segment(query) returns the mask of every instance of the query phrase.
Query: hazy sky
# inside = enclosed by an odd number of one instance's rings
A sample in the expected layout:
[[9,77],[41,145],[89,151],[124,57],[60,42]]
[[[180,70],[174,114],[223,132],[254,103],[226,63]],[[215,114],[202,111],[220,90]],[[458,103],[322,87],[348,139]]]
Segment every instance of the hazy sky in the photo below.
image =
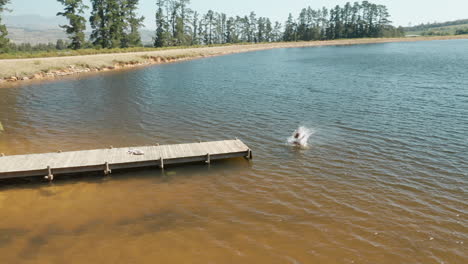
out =
[[[315,9],[324,6],[328,8],[332,7],[338,4],[341,5],[349,1],[343,0],[281,0],[283,1],[271,0],[191,0],[190,8],[203,13],[210,9],[219,12],[223,12],[229,15],[245,15],[253,11],[259,16],[265,16],[283,23],[291,11],[296,18],[301,8],[309,6]],[[424,22],[441,22],[451,20],[468,18],[468,0],[370,0],[370,2],[386,5],[389,9],[394,25],[398,25],[407,26],[410,22],[414,25]],[[53,16],[63,7],[55,0],[11,0],[9,7],[13,12],[9,15],[14,15],[37,14],[43,16]],[[145,23],[148,28],[154,28],[154,16],[156,0],[140,0],[140,14],[145,16],[146,20]],[[90,0],[83,1],[90,6]]]

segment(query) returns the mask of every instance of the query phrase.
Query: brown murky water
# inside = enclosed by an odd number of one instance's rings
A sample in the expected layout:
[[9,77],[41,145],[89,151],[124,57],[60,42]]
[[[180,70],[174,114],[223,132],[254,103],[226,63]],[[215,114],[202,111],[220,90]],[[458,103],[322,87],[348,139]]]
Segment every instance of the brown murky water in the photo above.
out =
[[[13,154],[160,143],[176,143],[239,137],[254,150],[254,159],[251,163],[243,159],[185,166],[114,173],[109,178],[94,174],[90,175],[60,177],[50,184],[39,180],[4,181],[0,183],[0,263],[466,263],[468,259],[468,201],[467,197],[468,103],[468,56],[466,40],[275,50],[226,56],[77,79],[0,90],[0,119],[5,131],[0,133],[0,153]],[[308,148],[299,150],[287,145],[286,139],[299,124],[314,130]]]

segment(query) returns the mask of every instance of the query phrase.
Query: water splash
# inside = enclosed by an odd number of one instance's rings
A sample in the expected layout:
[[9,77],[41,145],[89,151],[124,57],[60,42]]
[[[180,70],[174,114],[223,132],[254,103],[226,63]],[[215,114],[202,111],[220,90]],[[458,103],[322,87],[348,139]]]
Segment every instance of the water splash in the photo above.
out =
[[314,132],[315,131],[311,129],[304,126],[299,126],[287,140],[288,143],[295,146],[303,147],[307,147],[309,138]]

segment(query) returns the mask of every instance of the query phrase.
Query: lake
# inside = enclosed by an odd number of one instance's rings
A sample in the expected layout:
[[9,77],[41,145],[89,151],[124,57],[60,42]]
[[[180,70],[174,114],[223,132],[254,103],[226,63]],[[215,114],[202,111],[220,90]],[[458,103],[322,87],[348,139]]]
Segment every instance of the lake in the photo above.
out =
[[[253,150],[254,161],[239,159],[192,165],[114,173],[109,177],[93,174],[76,177],[59,177],[52,183],[30,180],[0,182],[0,263],[177,263],[467,263],[468,256],[468,40],[439,41],[266,50],[61,80],[0,89],[0,119],[5,131],[0,132],[0,151],[9,155],[16,154],[156,144],[166,144],[239,138]],[[307,148],[299,149],[288,145],[287,140],[298,126],[305,126],[313,132]]]

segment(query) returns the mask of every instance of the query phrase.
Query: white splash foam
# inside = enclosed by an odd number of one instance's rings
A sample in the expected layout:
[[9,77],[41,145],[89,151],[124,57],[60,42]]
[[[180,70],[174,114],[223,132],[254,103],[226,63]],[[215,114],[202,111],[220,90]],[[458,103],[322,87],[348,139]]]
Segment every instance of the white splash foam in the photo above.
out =
[[[301,147],[307,147],[309,138],[314,132],[315,131],[311,129],[304,126],[301,126],[297,128],[293,133],[287,140],[287,141],[289,144]],[[294,135],[299,134],[299,136],[297,139]]]

